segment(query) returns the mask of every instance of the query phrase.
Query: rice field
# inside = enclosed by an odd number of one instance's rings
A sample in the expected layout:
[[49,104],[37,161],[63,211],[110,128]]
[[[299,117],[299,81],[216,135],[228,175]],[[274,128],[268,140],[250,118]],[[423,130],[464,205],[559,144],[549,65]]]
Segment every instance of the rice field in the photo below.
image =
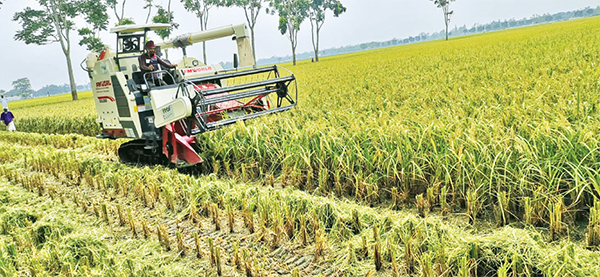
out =
[[[95,110],[92,98],[48,105],[13,103],[18,129],[34,133],[0,133],[0,173],[12,186],[17,185],[58,206],[74,206],[70,213],[83,215],[114,234],[113,243],[133,238],[172,259],[171,275],[199,272],[215,276],[599,276],[600,214],[600,181],[598,151],[600,76],[600,25],[597,17],[440,41],[429,42],[325,58],[318,63],[302,62],[291,69],[298,79],[299,105],[293,111],[232,126],[201,136],[205,173],[196,177],[163,167],[139,168],[119,164],[115,152],[121,142],[94,139]],[[107,261],[92,264],[89,258],[65,258],[54,264],[50,252],[32,252],[47,259],[28,259],[15,253],[32,245],[31,236],[16,240],[14,230],[6,229],[0,236],[5,248],[0,247],[0,272],[25,272],[32,268],[55,276],[68,265],[72,275],[105,275]],[[33,234],[37,225],[29,219],[13,224],[13,210],[0,208],[0,226],[17,226],[19,233]],[[154,260],[130,256],[118,262],[120,275],[144,268]],[[67,234],[56,238],[56,254],[64,247]],[[102,245],[104,256],[116,255],[111,245]],[[87,235],[90,241],[102,240],[101,232]],[[157,276],[167,271],[150,271]]]

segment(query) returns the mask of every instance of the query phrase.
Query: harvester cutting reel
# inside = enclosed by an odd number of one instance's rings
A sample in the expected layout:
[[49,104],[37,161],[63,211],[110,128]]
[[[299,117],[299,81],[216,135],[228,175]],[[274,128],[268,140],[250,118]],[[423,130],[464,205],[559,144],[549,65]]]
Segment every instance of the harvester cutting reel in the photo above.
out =
[[[158,128],[163,128],[157,135],[148,137],[123,144],[119,150],[119,156],[124,163],[146,163],[150,164],[163,163],[172,164],[178,167],[185,167],[200,163],[204,160],[198,155],[199,151],[197,136],[203,133],[215,130],[242,120],[252,119],[265,115],[287,111],[296,105],[297,93],[297,88],[294,75],[280,66],[267,67],[219,74],[189,79],[183,79],[179,82],[173,101],[154,109],[154,125]],[[276,103],[271,102],[271,98],[276,98]],[[283,69],[284,77],[279,70]],[[157,150],[162,146],[162,151]]]

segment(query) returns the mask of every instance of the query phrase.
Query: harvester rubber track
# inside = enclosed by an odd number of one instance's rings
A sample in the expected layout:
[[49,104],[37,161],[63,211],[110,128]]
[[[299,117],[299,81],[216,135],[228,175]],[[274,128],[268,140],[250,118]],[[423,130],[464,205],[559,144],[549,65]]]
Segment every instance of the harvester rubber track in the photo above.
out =
[[118,155],[121,162],[125,164],[134,165],[146,165],[150,166],[155,165],[169,165],[168,159],[162,154],[162,143],[158,140],[156,147],[149,147],[145,140],[141,139],[133,140],[126,143],[122,144],[118,150]]

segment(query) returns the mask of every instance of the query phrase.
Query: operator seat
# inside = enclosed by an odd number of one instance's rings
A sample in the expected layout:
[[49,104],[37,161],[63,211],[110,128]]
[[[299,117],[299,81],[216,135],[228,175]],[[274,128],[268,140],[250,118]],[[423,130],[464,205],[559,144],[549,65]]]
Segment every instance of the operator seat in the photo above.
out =
[[132,78],[136,84],[141,85],[141,84],[145,84],[144,76],[144,72],[140,71],[137,71],[132,73]]

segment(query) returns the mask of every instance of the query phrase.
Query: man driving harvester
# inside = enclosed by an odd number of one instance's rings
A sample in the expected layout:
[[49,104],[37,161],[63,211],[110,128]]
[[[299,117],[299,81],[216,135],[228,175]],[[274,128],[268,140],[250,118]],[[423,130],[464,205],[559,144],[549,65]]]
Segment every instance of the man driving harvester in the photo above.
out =
[[[145,45],[145,53],[144,53],[138,57],[139,67],[141,71],[145,73],[148,72],[158,71],[162,68],[175,68],[178,64],[171,64],[168,62],[163,60],[158,56],[156,55],[155,50],[156,50],[154,42],[150,39]],[[151,86],[154,85],[160,86],[161,85],[166,85],[166,82],[162,78],[162,73],[153,73],[151,74],[146,74],[146,78]]]

